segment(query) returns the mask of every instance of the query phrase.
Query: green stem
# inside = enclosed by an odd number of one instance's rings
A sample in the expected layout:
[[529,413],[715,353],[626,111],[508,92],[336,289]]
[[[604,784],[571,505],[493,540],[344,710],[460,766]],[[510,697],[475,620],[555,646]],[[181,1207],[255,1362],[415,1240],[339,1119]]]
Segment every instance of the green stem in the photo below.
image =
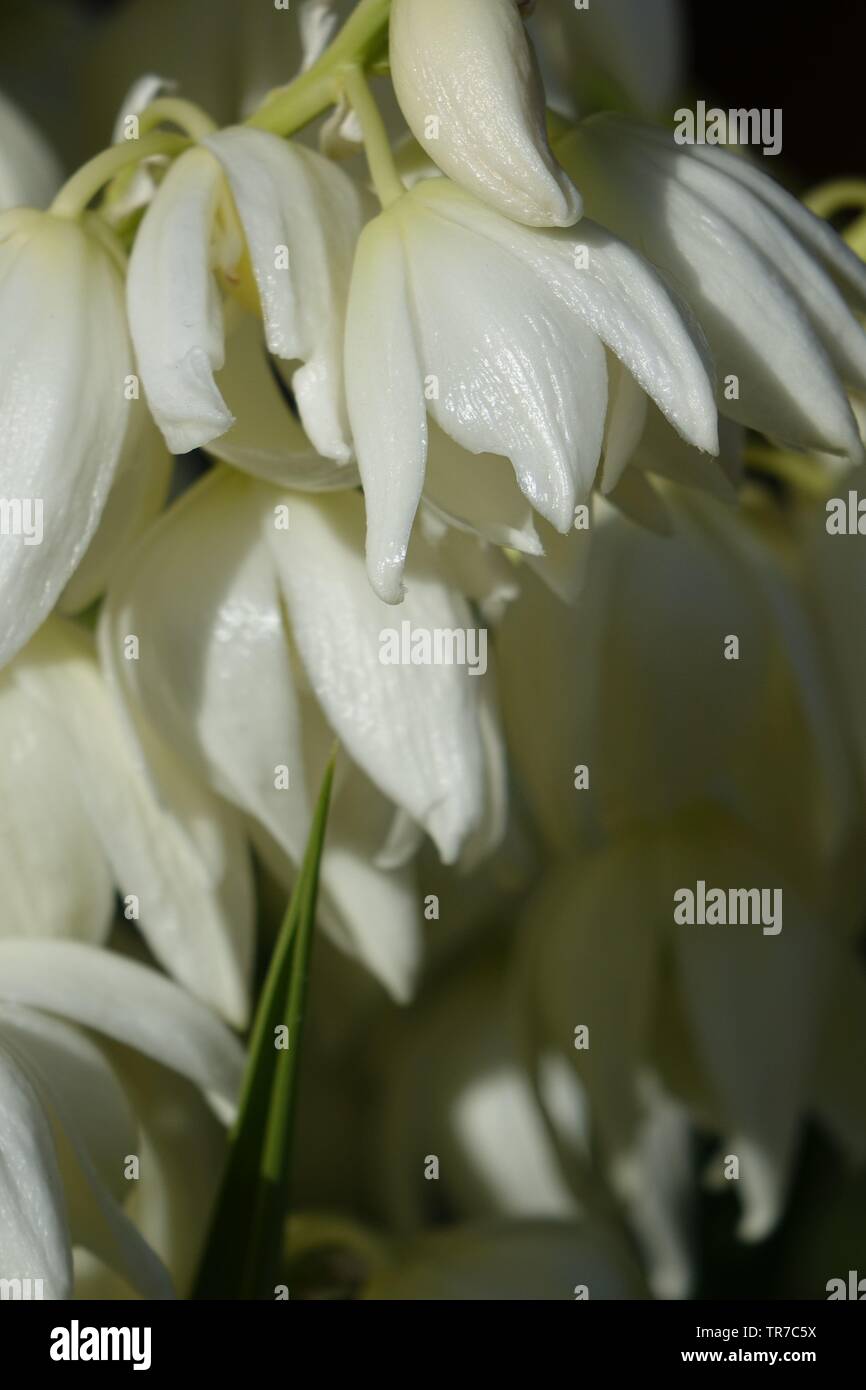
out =
[[177,126],[194,140],[200,140],[216,131],[217,126],[206,112],[194,103],[185,99],[170,97],[160,97],[151,102],[141,113],[139,119],[139,130],[142,135],[161,123],[167,121]]
[[83,165],[58,192],[49,211],[58,217],[78,218],[100,189],[122,169],[155,155],[175,155],[187,148],[190,142],[185,136],[160,131],[156,131],[137,140],[121,143],[101,152]]
[[271,92],[259,108],[246,121],[247,125],[286,136],[301,128],[334,103],[338,90],[338,76],[341,69],[366,66],[380,55],[389,19],[391,0],[361,0],[343,27],[313,66],[288,85]]
[[404,194],[405,190],[396,168],[387,133],[380,113],[363,72],[358,66],[344,70],[340,80],[361,127],[367,161],[374,187],[384,209]]

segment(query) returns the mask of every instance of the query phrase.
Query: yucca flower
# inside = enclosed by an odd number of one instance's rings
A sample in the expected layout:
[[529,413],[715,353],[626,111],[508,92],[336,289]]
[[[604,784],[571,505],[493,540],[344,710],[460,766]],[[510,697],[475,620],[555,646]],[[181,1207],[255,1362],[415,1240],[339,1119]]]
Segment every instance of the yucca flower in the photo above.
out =
[[592,117],[554,141],[559,156],[583,190],[588,214],[642,250],[689,305],[708,340],[715,365],[719,411],[779,441],[858,458],[863,448],[845,390],[866,385],[866,335],[848,306],[866,308],[866,268],[833,230],[744,157],[710,146],[680,147],[666,131],[615,114]]
[[[849,729],[806,595],[776,541],[774,526],[754,498],[738,511],[698,492],[668,485],[662,492],[670,534],[659,535],[630,521],[598,498],[585,583],[573,609],[564,607],[530,576],[497,631],[498,666],[510,749],[549,845],[568,854],[645,823],[709,804],[725,809],[747,824],[812,896],[823,902],[861,826],[862,802],[853,769]],[[538,724],[536,703],[539,682],[547,692],[549,725]]]
[[516,0],[435,0],[393,0],[390,24],[390,63],[395,92],[412,133],[437,166],[457,183],[505,215],[532,226],[570,226],[581,216],[581,198],[551,154],[546,135],[544,94]]
[[523,227],[487,207],[446,179],[429,179],[401,195],[363,230],[354,264],[346,330],[346,382],[350,420],[368,509],[367,558],[371,584],[387,603],[399,602],[409,537],[423,487],[428,444],[427,410],[442,430],[470,453],[500,454],[510,458],[522,492],[541,515],[563,534],[573,526],[575,502],[589,496],[601,455],[608,403],[607,346],[687,441],[704,451],[717,451],[716,411],[702,348],[673,295],[645,260],[605,229],[585,219],[570,231]]
[[[0,941],[0,1090],[4,1122],[0,1139],[0,1278],[41,1282],[42,1297],[65,1300],[73,1294],[73,1252],[82,1248],[119,1276],[127,1287],[150,1299],[175,1296],[169,1272],[123,1210],[138,1182],[129,1160],[142,1157],[136,1105],[141,1093],[114,1068],[105,1041],[118,1042],[192,1083],[227,1120],[236,1104],[243,1054],[235,1039],[205,1006],[152,970],[96,947],[74,942],[5,940]],[[148,1108],[158,1109],[158,1070],[152,1067],[150,1101],[143,1106],[141,1121],[146,1131]],[[154,1162],[167,1159],[170,1149],[149,1153]],[[163,1210],[172,1211],[172,1199],[166,1190]],[[198,1241],[204,1234],[199,1213]]]
[[117,469],[129,421],[132,356],[125,316],[121,254],[96,217],[73,218],[22,208],[0,213],[0,477],[6,507],[0,571],[0,665],[20,649],[55,605],[95,533]]
[[[312,791],[335,734],[351,760],[339,771],[323,872],[325,916],[340,943],[359,956],[400,998],[406,996],[418,965],[420,900],[405,865],[427,831],[447,861],[497,842],[504,812],[502,757],[491,692],[459,665],[383,665],[381,634],[394,620],[365,582],[362,556],[363,502],[357,492],[288,492],[220,467],[188,491],[143,538],[129,564],[111,584],[100,633],[103,659],[134,719],[158,729],[171,747],[246,816],[255,841],[282,878],[300,860],[309,827]],[[416,629],[469,630],[478,625],[460,591],[441,572],[434,552],[418,552],[415,590],[404,615]],[[143,654],[139,663],[123,660],[124,634],[137,633]]]
[[[743,822],[722,811],[706,809],[635,826],[551,877],[525,915],[522,952],[516,957],[514,984],[525,1000],[527,1033],[535,1058],[551,1053],[568,1058],[586,1089],[592,1158],[627,1204],[642,1192],[661,1209],[657,1188],[668,1180],[664,1167],[641,1160],[642,1135],[649,1118],[646,1084],[660,1082],[687,1108],[695,1126],[713,1135],[717,1145],[705,1176],[717,1190],[730,1185],[741,1205],[740,1238],[757,1241],[773,1230],[783,1212],[802,1135],[808,1119],[818,1120],[853,1162],[866,1159],[866,1136],[860,1079],[853,1059],[862,1052],[866,981],[856,950],[831,913],[805,898],[781,861]],[[781,893],[781,929],[769,936],[757,924],[677,924],[675,893],[700,881],[723,892],[759,887]],[[685,1220],[690,1182],[687,1177],[678,1196]],[[586,1047],[573,1045],[577,1026],[586,1028]]]
[[268,350],[280,359],[304,363],[292,375],[292,386],[304,428],[320,453],[344,463],[351,458],[343,385],[342,342],[345,305],[353,254],[364,216],[361,191],[344,172],[314,152],[263,131],[234,127],[204,137],[199,145],[183,153],[168,170],[138,230],[130,261],[127,290],[130,325],[146,399],[172,453],[181,453],[209,444],[233,424],[232,403],[224,401],[213,375],[225,361],[225,336],[217,271],[263,316]]
[[114,919],[116,891],[121,894],[126,921],[137,924],[156,959],[184,985],[237,1025],[246,1022],[253,948],[252,893],[245,844],[235,817],[178,765],[159,767],[160,747],[155,741],[147,747],[148,760],[164,774],[159,798],[105,684],[90,635],[54,616],[0,675],[0,722],[4,730],[0,760],[3,809],[2,863],[6,890],[0,918],[0,938],[57,937],[104,944]]

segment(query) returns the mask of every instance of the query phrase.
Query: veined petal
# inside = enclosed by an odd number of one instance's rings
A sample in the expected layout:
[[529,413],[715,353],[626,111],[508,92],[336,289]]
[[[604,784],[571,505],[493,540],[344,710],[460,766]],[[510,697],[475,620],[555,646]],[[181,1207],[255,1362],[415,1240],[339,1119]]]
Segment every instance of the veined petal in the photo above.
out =
[[137,1133],[130,1107],[113,1071],[97,1046],[79,1030],[34,1010],[0,1008],[0,1026],[5,1044],[16,1049],[21,1065],[40,1096],[45,1114],[52,1126],[68,1215],[71,1243],[94,1251],[146,1298],[172,1297],[171,1283],[165,1269],[121,1208],[132,1185],[124,1179],[124,1164],[129,1154],[138,1154]]
[[[711,209],[735,225],[748,242],[766,257],[775,272],[804,309],[843,379],[854,387],[866,385],[866,333],[850,311],[840,291],[822,265],[798,239],[794,230],[756,190],[734,176],[726,165],[709,164],[692,156],[692,146],[687,150],[677,147],[666,132],[633,121],[615,125],[626,133],[626,137],[650,152],[654,167],[665,170],[681,187],[690,189],[707,210]],[[789,195],[784,194],[797,207],[801,206]]]
[[[137,750],[118,716],[88,636],[70,625],[55,620],[43,627],[28,649],[28,660],[17,664],[15,674],[23,689],[40,703],[64,734],[84,811],[94,829],[123,896],[136,895],[143,933],[160,961],[192,990],[238,1025],[246,1020],[252,951],[252,903],[244,849],[234,846],[231,824],[219,804],[184,779],[179,765],[161,804],[139,764]],[[152,664],[152,654],[144,652],[143,664]],[[180,789],[175,801],[169,793],[174,786]]]
[[[131,700],[183,759],[187,759],[216,791],[262,823],[294,862],[299,862],[307,834],[310,811],[303,754],[304,742],[274,563],[262,533],[266,523],[275,527],[277,507],[286,507],[290,541],[295,523],[295,500],[226,469],[218,469],[193,486],[151,529],[126,571],[111,590],[104,618],[103,651],[111,644],[113,668]],[[136,663],[117,659],[126,632],[138,635],[144,657]],[[277,775],[283,765],[288,770],[288,788]]]
[[231,1111],[236,1103],[243,1067],[243,1052],[235,1038],[207,1007],[157,972],[104,950],[70,942],[39,942],[0,940],[0,1000],[45,1010],[98,1031],[141,1052],[192,1080],[224,1114]]
[[0,665],[14,655],[51,610],[95,533],[116,468],[129,414],[123,381],[131,368],[120,275],[107,250],[83,226],[53,216],[22,209],[0,215],[0,319],[4,325],[0,350],[0,479],[11,519],[0,549]]
[[50,1299],[66,1299],[71,1294],[72,1266],[63,1189],[49,1124],[34,1088],[14,1055],[6,1046],[0,1030],[0,1108],[4,1117],[0,1133],[0,1278],[43,1280],[43,1295]]
[[129,264],[127,295],[130,328],[147,402],[172,454],[181,454],[212,441],[230,427],[234,420],[213,378],[224,362],[222,311],[213,270],[211,243],[214,222],[223,185],[223,174],[215,157],[206,149],[192,148],[181,155],[169,169],[138,230]]
[[[576,492],[585,495],[593,481],[600,454],[607,392],[603,347],[593,331],[548,291],[524,259],[508,254],[483,234],[488,220],[531,241],[546,234],[526,230],[488,210],[443,179],[419,184],[396,205],[403,232],[413,309],[427,381],[433,383],[429,408],[440,427],[469,452],[503,454],[511,459],[522,491],[538,511],[562,532],[571,526]],[[450,215],[454,205],[466,214],[464,221]]]
[[[343,171],[319,154],[263,131],[231,126],[203,141],[221,163],[231,188],[247,242],[261,302],[269,351],[282,358],[303,360],[305,365],[293,375],[293,386],[304,427],[318,452],[346,463],[352,456],[344,396],[342,351],[346,304],[354,252],[364,219],[361,191]],[[282,247],[288,252],[284,263],[279,259]]]
[[[357,494],[341,493],[313,498],[300,496],[293,502],[291,531],[269,535],[297,647],[315,693],[332,726],[350,754],[382,791],[428,829],[446,862],[454,860],[463,841],[479,821],[483,805],[483,766],[478,743],[478,719],[473,677],[457,665],[383,664],[383,631],[389,631],[393,615],[364,582],[359,548],[363,506]],[[412,587],[400,611],[401,621],[427,633],[475,627],[464,600],[444,586],[429,561],[424,566],[420,554],[411,571]]]
[[446,174],[507,216],[531,225],[569,226],[582,214],[580,197],[551,154],[545,133],[544,96],[533,54],[518,9],[512,0],[435,0],[394,0],[391,13],[390,58],[394,87],[406,120],[419,143]]
[[345,360],[348,408],[367,509],[367,564],[370,581],[379,597],[388,603],[399,603],[403,593],[402,578],[410,532],[422,491],[427,450],[427,423],[421,362],[409,299],[409,289],[399,228],[392,214],[385,212],[367,226],[358,241],[347,310]]
[[[9,670],[0,677],[0,724],[3,734],[0,756],[0,879],[4,885],[0,935],[68,936],[98,944],[106,940],[114,909],[114,888],[102,847],[84,812],[77,772],[65,739],[55,720],[15,682]],[[16,664],[27,661],[26,649]]]
[[847,298],[859,312],[866,312],[866,265],[845,242],[828,222],[815,214],[782,186],[766,175],[751,160],[717,147],[695,145],[689,149],[692,157],[737,180],[777,215],[795,236],[820,261]]
[[686,320],[683,307],[646,260],[602,226],[585,219],[572,231],[533,230],[521,227],[480,206],[445,181],[425,181],[410,194],[452,222],[475,231],[488,256],[491,242],[509,254],[496,260],[503,266],[503,285],[521,261],[536,283],[545,283],[557,302],[592,330],[622,362],[675,427],[692,444],[713,454],[717,449],[716,411],[703,341]]
[[[696,191],[679,174],[692,157],[647,139],[629,136],[630,125],[600,116],[583,123],[560,147],[568,166],[585,171],[589,211],[642,249],[669,278],[697,316],[714,353],[719,408],[745,424],[798,446],[859,455],[861,447],[846,394],[799,294],[795,294],[764,248],[769,231],[756,243],[741,226],[738,209],[748,197],[735,180],[728,181],[721,208]],[[781,257],[793,265],[790,239],[777,226],[775,240]],[[811,296],[826,316],[827,291],[833,288],[826,283]],[[737,377],[737,396],[724,388],[729,376]],[[843,307],[842,325],[850,340],[854,334]],[[752,220],[756,216],[754,199],[746,203]],[[795,276],[802,273],[802,257],[796,256]]]

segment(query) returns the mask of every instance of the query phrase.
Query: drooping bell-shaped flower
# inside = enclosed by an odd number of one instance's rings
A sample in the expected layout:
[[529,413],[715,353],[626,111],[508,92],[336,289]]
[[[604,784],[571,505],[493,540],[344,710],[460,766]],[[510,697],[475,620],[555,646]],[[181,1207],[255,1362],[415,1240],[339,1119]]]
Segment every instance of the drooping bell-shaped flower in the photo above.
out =
[[[495,840],[502,830],[501,748],[485,680],[456,665],[407,665],[382,662],[383,631],[396,630],[392,614],[366,584],[362,551],[363,503],[357,492],[287,492],[221,467],[195,486],[153,527],[109,592],[102,629],[102,652],[134,717],[160,729],[169,744],[247,817],[256,844],[281,877],[301,859],[310,822],[311,797],[335,733],[349,757],[337,776],[322,878],[325,919],[339,942],[359,957],[401,998],[409,991],[419,957],[418,900],[405,864],[427,830],[448,862],[474,842]],[[414,629],[467,632],[478,627],[464,598],[439,574],[434,555],[419,556],[412,604],[401,614]],[[140,636],[142,660],[123,660],[123,635],[131,630]]]
[[355,245],[363,220],[362,193],[343,171],[314,152],[263,131],[232,127],[214,134],[178,158],[168,172],[141,223],[130,260],[128,283],[129,320],[146,399],[172,453],[182,453],[207,444],[226,432],[233,423],[232,401],[225,401],[215,379],[225,360],[223,317],[217,268],[232,282],[251,272],[264,321],[268,350],[279,358],[302,363],[291,379],[304,427],[320,453],[343,462],[352,458],[343,391],[342,343],[345,305]]
[[390,64],[395,91],[411,131],[430,157],[446,175],[504,215],[531,226],[570,226],[581,216],[581,198],[550,152],[545,129],[545,100],[534,57],[516,0],[393,0],[390,31]]
[[0,488],[3,504],[0,556],[0,665],[16,653],[50,612],[96,531],[117,467],[128,423],[131,352],[125,314],[122,277],[113,246],[94,218],[72,219],[22,208],[0,214]]
[[666,131],[613,114],[588,119],[554,143],[561,158],[584,188],[587,211],[648,256],[690,306],[709,343],[715,363],[718,407],[722,413],[785,443],[859,458],[862,448],[845,389],[866,386],[866,335],[845,300],[861,312],[866,305],[866,268],[832,230],[745,158],[711,146],[680,147]]
[[125,1088],[104,1045],[114,1041],[188,1080],[206,1096],[225,1122],[233,1114],[242,1075],[243,1053],[235,1038],[204,1005],[156,972],[108,951],[76,942],[0,940],[0,1105],[5,1119],[0,1136],[0,1278],[30,1282],[30,1296],[67,1300],[73,1293],[73,1250],[88,1250],[143,1298],[173,1298],[170,1274],[123,1209],[135,1186],[126,1170],[131,1155],[141,1156],[138,1105],[147,1091],[138,1086]]
[[603,450],[608,394],[606,346],[688,442],[711,453],[717,450],[716,412],[701,343],[683,317],[678,302],[650,265],[611,233],[586,219],[570,231],[526,228],[488,208],[444,178],[421,181],[368,224],[360,239],[353,272],[346,331],[346,381],[350,420],[367,503],[367,569],[376,592],[389,603],[398,602],[409,535],[424,484],[428,444],[427,410],[444,432],[470,453],[502,454],[511,460],[521,489],[536,511],[563,534],[573,525],[575,502],[589,495]]
[[116,891],[122,895],[126,919],[137,924],[156,959],[186,987],[237,1026],[246,1023],[253,942],[251,871],[244,841],[234,816],[178,763],[159,799],[100,672],[90,635],[53,616],[0,676],[0,784],[3,790],[2,876],[6,887],[0,919],[0,937],[58,937],[104,943],[114,916]]

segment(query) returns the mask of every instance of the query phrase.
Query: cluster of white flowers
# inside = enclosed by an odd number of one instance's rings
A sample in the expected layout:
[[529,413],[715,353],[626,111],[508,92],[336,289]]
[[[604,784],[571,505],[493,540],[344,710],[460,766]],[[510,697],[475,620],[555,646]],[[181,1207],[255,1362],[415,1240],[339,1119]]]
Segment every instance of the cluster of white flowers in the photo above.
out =
[[[297,53],[299,76],[246,104],[242,122],[221,127],[175,83],[147,74],[127,94],[111,145],[66,180],[24,117],[0,99],[0,770],[4,895],[0,938],[0,1277],[43,1280],[46,1298],[97,1289],[166,1298],[190,1289],[242,1071],[257,939],[274,885],[289,890],[305,850],[315,790],[335,737],[341,748],[322,870],[320,923],[342,953],[317,966],[313,1050],[322,1085],[299,1149],[335,1124],[364,1129],[342,1093],[359,1033],[381,1018],[363,1068],[382,1122],[364,1137],[384,1224],[422,1239],[403,1266],[374,1260],[366,1297],[575,1296],[685,1295],[693,1286],[694,1128],[738,1161],[744,1237],[761,1238],[781,1219],[806,1118],[815,1115],[856,1159],[866,1158],[866,1116],[844,1058],[845,1028],[866,1044],[856,939],[866,902],[855,853],[866,830],[866,645],[839,625],[834,595],[866,585],[866,565],[853,547],[827,539],[813,498],[864,455],[853,403],[866,388],[866,266],[831,228],[740,153],[683,145],[641,117],[663,111],[677,83],[680,45],[671,3],[524,6],[516,0],[317,0],[253,21],[290,37],[266,65]],[[673,891],[698,882],[783,889],[786,921],[777,943],[749,929],[677,926]],[[496,672],[472,681],[460,664],[383,663],[380,633],[403,623],[426,634],[492,628]],[[484,1233],[428,1232],[427,1153],[435,1156],[455,1219],[487,1219]],[[745,445],[757,435],[790,508],[785,523],[744,474]],[[444,959],[435,997],[395,1018],[369,980],[408,1004],[428,954]],[[630,113],[578,116],[598,90],[627,93]],[[521,900],[519,922],[489,948],[489,932]],[[618,1219],[638,1237],[640,1270]]]

